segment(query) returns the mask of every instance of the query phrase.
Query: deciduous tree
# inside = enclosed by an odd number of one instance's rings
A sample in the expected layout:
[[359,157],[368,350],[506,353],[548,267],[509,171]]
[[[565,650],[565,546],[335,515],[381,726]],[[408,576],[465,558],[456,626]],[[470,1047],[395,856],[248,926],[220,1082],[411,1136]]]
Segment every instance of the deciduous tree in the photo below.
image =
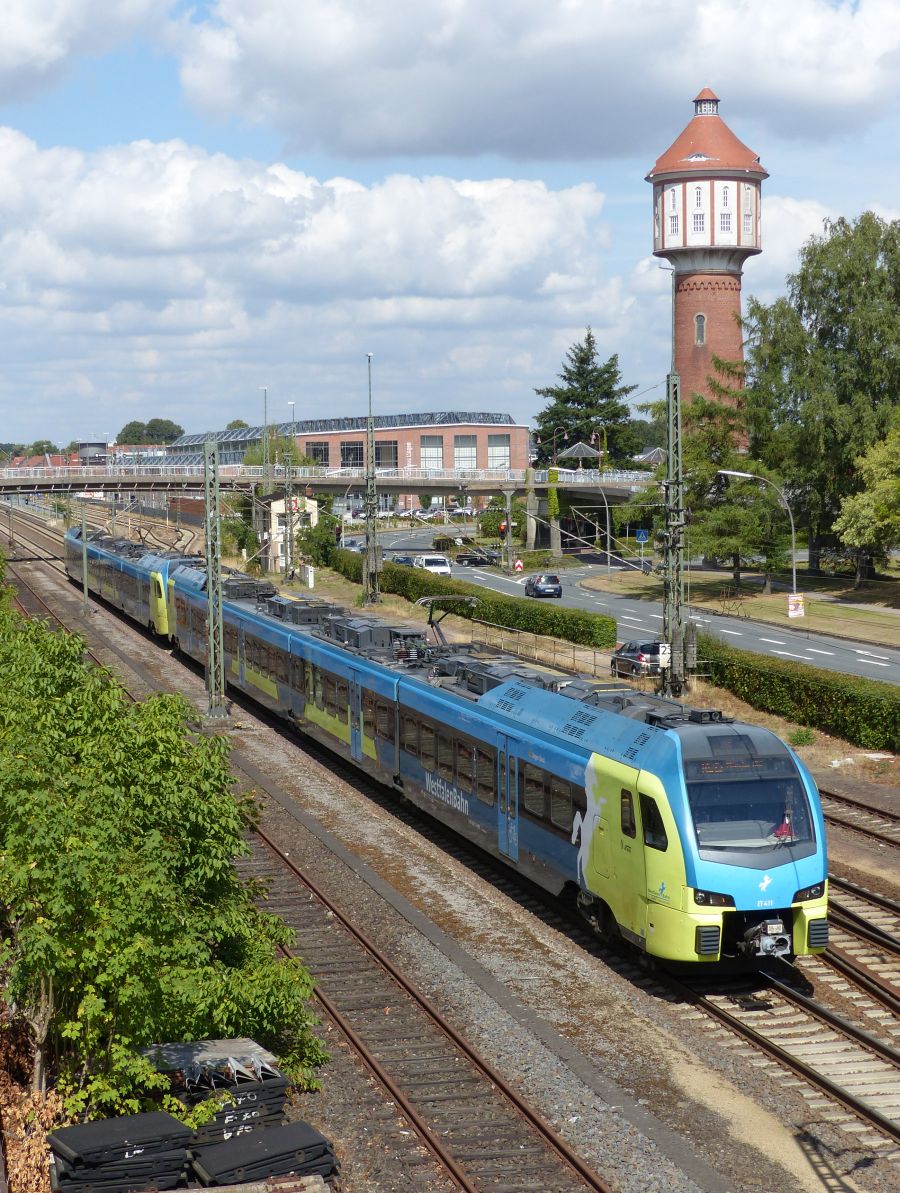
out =
[[787,295],[768,306],[751,299],[747,309],[747,387],[745,401],[751,454],[792,481],[792,506],[809,528],[810,570],[817,570],[820,549],[833,540],[833,524],[844,499],[858,491],[861,482],[855,461],[887,433],[892,413],[900,401],[900,220],[888,222],[867,211],[854,222],[843,219],[827,222],[823,236],[812,237],[801,251],[799,270],[787,278]]
[[268,1043],[299,1076],[309,1078],[322,1053],[311,1032],[308,1008],[310,979],[299,963],[277,959],[276,946],[289,942],[291,934],[278,918],[260,913],[234,869],[234,858],[245,851],[244,826],[253,805],[232,793],[225,740],[189,732],[190,707],[179,697],[160,696],[131,705],[105,673],[84,667],[82,640],[48,631],[40,622],[23,622],[3,601],[0,613],[0,817],[0,966],[5,980],[2,996],[11,1014],[27,1021],[35,1050],[34,1085],[38,1091],[54,1083],[65,1100],[67,1114],[93,1116],[139,1110],[160,1101],[163,1084],[139,1049],[158,1040],[249,1035]]
[[863,488],[860,492],[844,499],[834,529],[840,540],[846,546],[871,555],[875,559],[883,560],[888,551],[900,545],[900,409],[894,411],[889,432],[856,461]]

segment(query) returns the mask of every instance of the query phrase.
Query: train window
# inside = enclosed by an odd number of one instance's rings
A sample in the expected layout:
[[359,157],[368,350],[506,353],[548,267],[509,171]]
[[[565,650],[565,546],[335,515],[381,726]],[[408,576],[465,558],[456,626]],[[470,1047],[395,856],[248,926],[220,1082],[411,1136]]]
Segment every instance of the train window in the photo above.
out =
[[336,716],[335,687],[335,681],[329,676],[325,676],[323,682],[324,709],[329,716]]
[[314,667],[314,700],[316,707],[323,712],[325,708],[323,678],[322,670],[318,667]]
[[567,782],[553,775],[550,782],[550,819],[555,826],[571,833],[572,827],[572,804],[570,786]]
[[290,684],[293,690],[299,693],[304,691],[305,681],[305,669],[303,661],[297,658],[292,656],[290,661],[291,667],[291,677]]
[[527,814],[543,820],[546,816],[545,779],[544,771],[526,762],[524,769],[522,799],[523,809]]
[[475,787],[474,776],[475,751],[472,744],[458,739],[456,745],[456,778],[457,786],[466,793],[472,793]]
[[636,827],[632,793],[626,789],[621,789],[621,830],[624,835],[634,838],[636,835]]
[[508,800],[508,781],[506,755],[504,751],[499,754],[499,773],[500,777],[499,790],[499,810],[502,815],[507,814]]
[[376,727],[376,707],[374,695],[368,691],[364,691],[362,703],[362,729],[364,736],[371,738],[375,737]]
[[478,798],[492,806],[496,800],[496,759],[493,752],[478,748],[476,752],[476,791]]
[[402,749],[414,756],[418,756],[418,724],[414,717],[408,715],[404,715],[401,722],[402,728]]
[[435,770],[435,735],[433,726],[423,721],[420,725],[420,761],[425,769],[431,771]]
[[644,842],[647,846],[665,852],[668,844],[667,836],[660,812],[656,802],[652,797],[640,794],[640,805]]
[[452,783],[454,778],[454,751],[452,739],[439,733],[437,737],[437,769],[440,776]]
[[290,666],[290,657],[284,649],[276,649],[276,674],[279,681],[285,684],[289,684]]
[[348,685],[345,681],[339,680],[336,684],[336,700],[335,715],[344,722],[349,719],[349,690]]
[[394,735],[394,713],[392,708],[382,701],[378,701],[376,705],[376,731],[378,736],[388,740],[393,741]]

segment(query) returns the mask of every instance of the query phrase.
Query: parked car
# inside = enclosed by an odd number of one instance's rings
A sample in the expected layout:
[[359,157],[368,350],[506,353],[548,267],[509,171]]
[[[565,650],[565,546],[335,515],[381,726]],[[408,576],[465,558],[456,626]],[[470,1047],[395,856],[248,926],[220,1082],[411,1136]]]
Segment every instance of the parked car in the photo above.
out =
[[615,677],[635,677],[660,674],[661,658],[661,643],[657,641],[648,641],[634,640],[618,645],[611,658],[611,675]]
[[562,587],[560,577],[556,574],[541,573],[528,576],[525,582],[525,595],[535,597],[551,597],[562,598]]
[[450,562],[447,556],[434,554],[424,554],[415,556],[413,566],[426,570],[433,574],[451,576],[451,567]]
[[388,562],[399,565],[406,566],[414,566],[415,560],[415,556],[408,554],[395,554],[388,559]]
[[499,564],[501,560],[500,552],[491,549],[476,547],[467,547],[458,551],[455,557],[456,564],[463,566],[490,566]]

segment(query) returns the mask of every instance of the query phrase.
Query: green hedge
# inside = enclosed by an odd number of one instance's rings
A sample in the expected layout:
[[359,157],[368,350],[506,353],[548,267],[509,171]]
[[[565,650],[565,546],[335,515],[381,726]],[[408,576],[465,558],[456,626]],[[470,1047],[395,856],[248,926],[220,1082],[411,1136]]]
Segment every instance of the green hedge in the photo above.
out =
[[[617,628],[614,618],[563,607],[547,602],[504,596],[464,582],[437,576],[422,569],[386,563],[382,569],[380,584],[382,591],[402,596],[412,603],[424,596],[457,594],[477,597],[477,603],[473,608],[461,604],[453,613],[505,627],[548,636],[599,649],[608,649],[617,643]],[[337,551],[331,565],[349,580],[361,583],[363,558],[360,553]]]
[[865,748],[896,751],[900,746],[900,688],[866,678],[852,677],[785,660],[774,659],[737,649],[708,635],[700,635],[698,641],[700,669],[716,683],[756,708],[839,737]]

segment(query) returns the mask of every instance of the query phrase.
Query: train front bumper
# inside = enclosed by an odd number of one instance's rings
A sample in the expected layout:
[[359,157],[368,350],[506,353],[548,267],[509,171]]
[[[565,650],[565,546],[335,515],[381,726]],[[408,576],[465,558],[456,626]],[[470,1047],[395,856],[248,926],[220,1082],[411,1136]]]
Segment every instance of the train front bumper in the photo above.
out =
[[[745,925],[737,935],[729,918],[744,915],[730,908],[693,909],[685,911],[651,902],[647,906],[646,950],[651,955],[673,961],[696,962],[715,962],[722,959],[724,942],[726,956],[737,955],[733,942],[745,936]],[[790,941],[790,950],[795,956],[824,952],[828,939],[827,896],[778,911],[768,911],[760,922],[780,920]],[[745,950],[745,956],[765,959],[766,952]]]

